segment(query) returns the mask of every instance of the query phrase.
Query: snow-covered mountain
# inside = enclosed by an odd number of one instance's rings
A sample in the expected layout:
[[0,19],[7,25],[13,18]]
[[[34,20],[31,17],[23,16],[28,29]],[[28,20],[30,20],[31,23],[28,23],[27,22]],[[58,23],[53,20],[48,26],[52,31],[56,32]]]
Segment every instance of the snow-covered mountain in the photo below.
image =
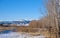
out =
[[2,25],[7,24],[5,25],[12,24],[23,25],[27,25],[32,21],[26,20],[21,20],[17,21],[0,21],[0,24],[4,24]]

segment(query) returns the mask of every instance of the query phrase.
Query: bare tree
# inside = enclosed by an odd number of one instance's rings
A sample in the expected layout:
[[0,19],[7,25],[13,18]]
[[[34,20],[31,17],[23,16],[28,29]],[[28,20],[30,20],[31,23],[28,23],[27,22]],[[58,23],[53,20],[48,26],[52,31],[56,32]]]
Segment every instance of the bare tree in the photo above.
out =
[[55,32],[57,37],[55,38],[59,38],[58,35],[59,28],[58,27],[58,21],[57,17],[58,19],[57,12],[58,14],[57,9],[57,4],[58,0],[47,0],[46,6],[48,13],[49,22],[50,24],[48,25],[52,26],[52,27],[51,31],[53,28],[53,32],[51,33]]

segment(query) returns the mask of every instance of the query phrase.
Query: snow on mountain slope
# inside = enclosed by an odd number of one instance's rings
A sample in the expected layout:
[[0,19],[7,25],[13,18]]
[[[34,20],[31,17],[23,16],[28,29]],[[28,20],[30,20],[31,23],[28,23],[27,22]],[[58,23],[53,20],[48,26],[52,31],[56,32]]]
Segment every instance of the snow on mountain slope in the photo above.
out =
[[0,24],[6,25],[15,24],[19,26],[20,25],[27,25],[32,21],[26,20],[21,20],[17,21],[0,21]]

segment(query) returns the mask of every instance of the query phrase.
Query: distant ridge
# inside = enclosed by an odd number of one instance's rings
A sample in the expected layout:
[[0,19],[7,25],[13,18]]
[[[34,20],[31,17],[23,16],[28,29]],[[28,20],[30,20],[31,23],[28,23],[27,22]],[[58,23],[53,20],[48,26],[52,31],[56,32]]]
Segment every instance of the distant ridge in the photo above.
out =
[[31,21],[27,20],[20,20],[18,21],[0,21],[0,24],[8,24],[6,25],[10,24],[14,24],[25,25],[29,24]]

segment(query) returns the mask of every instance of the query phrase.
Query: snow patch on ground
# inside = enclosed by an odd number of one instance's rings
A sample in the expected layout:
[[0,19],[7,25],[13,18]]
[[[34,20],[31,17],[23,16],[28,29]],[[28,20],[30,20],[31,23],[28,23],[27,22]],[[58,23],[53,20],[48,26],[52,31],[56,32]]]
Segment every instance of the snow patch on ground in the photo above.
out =
[[28,34],[19,33],[15,32],[11,32],[11,33],[4,34],[0,34],[0,38],[44,38],[44,36],[32,36]]

